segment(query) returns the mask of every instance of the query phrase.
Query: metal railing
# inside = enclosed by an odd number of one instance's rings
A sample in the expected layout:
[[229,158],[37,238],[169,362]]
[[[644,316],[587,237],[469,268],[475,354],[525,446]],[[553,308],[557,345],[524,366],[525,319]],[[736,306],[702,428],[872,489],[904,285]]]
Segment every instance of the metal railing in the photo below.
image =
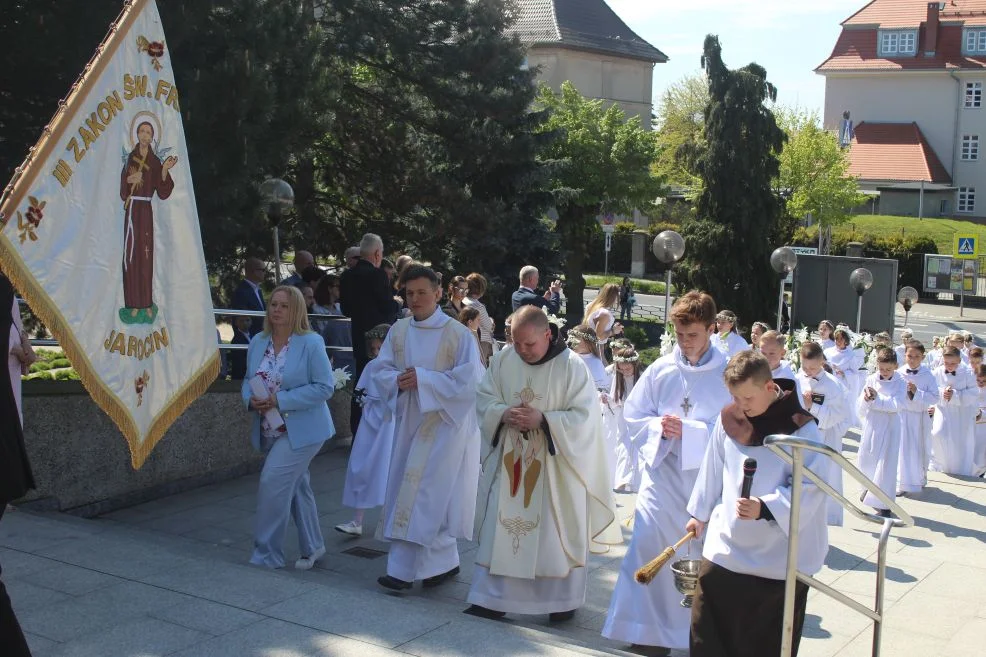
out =
[[[266,311],[258,311],[214,308],[212,313],[216,316],[255,317],[266,317]],[[351,319],[346,316],[308,313],[309,320],[336,322],[351,324]],[[60,346],[57,340],[32,338],[31,342],[32,346],[41,347],[56,347]],[[218,348],[223,351],[248,350],[248,345],[242,344],[229,344],[218,341]],[[325,345],[328,352],[352,353],[352,346],[341,346]],[[25,300],[17,298],[18,303],[27,305]]]
[[[913,518],[839,452],[824,444],[787,435],[772,435],[765,438],[764,445],[792,466],[792,486],[786,578],[781,657],[791,657],[793,653],[794,635],[795,589],[798,581],[812,587],[873,620],[872,657],[879,657],[884,616],[884,602],[887,546],[891,530],[895,527],[914,526]],[[799,571],[797,567],[802,485],[805,476],[857,518],[881,526],[878,549],[875,597],[874,608],[870,608],[810,576]],[[885,517],[862,510],[804,465],[804,450],[814,451],[834,460],[841,468],[886,506],[894,517]]]

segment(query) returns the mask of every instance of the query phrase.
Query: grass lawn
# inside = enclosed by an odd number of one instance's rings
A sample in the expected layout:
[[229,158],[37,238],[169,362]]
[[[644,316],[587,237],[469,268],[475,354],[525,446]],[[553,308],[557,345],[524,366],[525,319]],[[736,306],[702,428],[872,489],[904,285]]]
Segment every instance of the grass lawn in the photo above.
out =
[[960,220],[940,218],[919,219],[912,217],[869,215],[857,215],[845,224],[834,229],[835,233],[851,236],[853,232],[884,237],[899,236],[914,236],[929,237],[936,242],[939,252],[943,254],[952,254],[953,236],[957,233],[969,233],[979,235],[981,240],[986,239],[986,225]]
[[[654,295],[661,295],[665,294],[665,282],[646,279],[631,278],[631,283],[635,292]],[[597,274],[585,274],[584,278],[588,287],[594,288],[598,288],[607,283],[614,283],[618,285],[622,284],[623,277],[618,275],[605,276]]]

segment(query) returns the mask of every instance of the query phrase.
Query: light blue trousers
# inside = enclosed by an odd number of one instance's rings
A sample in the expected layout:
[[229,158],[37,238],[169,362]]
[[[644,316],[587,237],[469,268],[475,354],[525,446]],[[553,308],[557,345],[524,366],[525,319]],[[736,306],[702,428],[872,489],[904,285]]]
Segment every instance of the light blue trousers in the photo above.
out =
[[278,439],[269,450],[260,476],[255,523],[255,544],[250,563],[275,568],[285,567],[283,544],[289,520],[293,519],[298,529],[300,556],[307,556],[324,547],[315,497],[310,484],[309,464],[324,443],[318,443],[293,450],[285,435]]

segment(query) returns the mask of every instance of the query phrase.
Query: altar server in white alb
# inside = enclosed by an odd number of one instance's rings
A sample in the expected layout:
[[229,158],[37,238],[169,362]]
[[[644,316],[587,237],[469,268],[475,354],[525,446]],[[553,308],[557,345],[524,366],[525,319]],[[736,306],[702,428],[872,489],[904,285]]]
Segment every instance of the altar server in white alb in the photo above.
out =
[[[881,346],[877,351],[877,371],[867,377],[857,403],[857,414],[862,420],[862,434],[859,446],[858,465],[860,471],[874,482],[891,499],[895,497],[901,435],[901,413],[907,397],[907,383],[897,371],[897,362],[893,349]],[[865,492],[862,501],[876,509],[883,515],[889,516],[889,507],[869,492]]]
[[761,336],[759,350],[767,360],[771,368],[772,378],[777,379],[786,379],[797,382],[797,377],[789,361],[785,360],[786,350],[785,337],[776,331],[770,330]]
[[975,437],[974,424],[978,409],[979,390],[972,371],[961,363],[961,355],[957,347],[950,346],[943,349],[942,364],[933,370],[939,392],[938,400],[934,407],[931,436],[932,450],[930,470],[965,476],[974,474]]
[[927,482],[927,471],[930,455],[930,437],[932,421],[928,414],[928,409],[938,401],[938,385],[932,372],[924,365],[925,357],[925,346],[919,341],[912,340],[907,343],[905,351],[905,362],[898,370],[906,383],[906,393],[901,415],[901,440],[897,479],[897,495],[903,495],[920,492]]
[[534,306],[523,306],[514,313],[512,324],[514,348],[495,355],[478,390],[476,411],[480,419],[484,446],[477,519],[479,547],[468,600],[472,605],[466,613],[494,619],[507,614],[547,614],[552,622],[568,621],[585,601],[589,552],[606,552],[606,544],[622,544],[622,534],[616,518],[601,421],[597,408],[598,392],[579,356],[556,340],[544,312]]
[[[796,376],[803,406],[817,421],[817,427],[823,443],[842,454],[843,437],[850,427],[850,412],[845,389],[835,376],[824,369],[825,358],[821,346],[813,341],[801,344],[800,353],[801,366]],[[825,458],[817,462],[818,474],[840,494],[843,490],[843,470],[833,459]],[[843,507],[836,499],[826,496],[826,517],[828,525],[840,527],[843,523]]]
[[717,314],[716,321],[717,332],[713,334],[711,341],[712,345],[726,355],[727,360],[738,353],[751,348],[750,344],[745,341],[737,332],[738,317],[731,310],[723,310]]
[[[710,295],[693,291],[682,296],[673,305],[670,318],[676,334],[677,344],[672,352],[656,361],[646,370],[626,401],[624,411],[633,441],[639,447],[644,468],[635,511],[632,541],[623,560],[602,635],[655,653],[658,648],[684,650],[688,647],[689,611],[681,606],[670,569],[662,568],[650,585],[644,586],[635,581],[635,571],[681,537],[681,529],[689,518],[686,507],[707,447],[710,431],[719,413],[731,401],[721,375],[727,363],[725,355],[710,345],[717,310]],[[700,541],[693,548],[700,549]]]
[[[820,439],[813,417],[803,410],[790,380],[771,380],[769,366],[763,356],[750,352],[733,357],[726,369],[724,377],[734,400],[719,416],[687,509],[692,516],[684,528],[706,536],[691,617],[690,657],[772,657],[780,654],[789,537],[796,532],[799,540],[798,569],[810,575],[820,571],[828,548],[824,493],[806,477],[802,484],[799,527],[789,526],[793,468],[762,444],[766,435],[785,434],[816,442]],[[805,617],[808,587],[800,582],[796,584],[794,630],[796,655]],[[745,460],[754,458],[757,464],[749,498],[741,497]],[[815,471],[823,455],[805,450],[805,466]]]
[[639,489],[641,477],[641,470],[638,447],[632,442],[624,413],[624,405],[637,380],[639,380],[642,372],[639,354],[630,342],[614,342],[612,348],[613,364],[606,368],[612,380],[607,402],[611,413],[603,413],[604,423],[608,438],[607,444],[615,444],[616,466],[614,490],[618,493],[636,493]]
[[362,409],[359,427],[353,441],[343,491],[343,505],[355,509],[352,521],[335,526],[337,531],[353,536],[362,536],[364,511],[381,506],[384,502],[393,446],[397,391],[395,387],[390,389],[391,394],[385,397],[381,394],[375,378],[380,362],[376,360],[390,327],[388,324],[380,324],[366,333],[366,352],[369,359],[355,387],[355,392]]
[[438,308],[442,293],[439,278],[429,267],[410,265],[403,275],[406,303],[413,317],[399,320],[391,329],[381,349],[375,381],[383,397],[397,395],[395,436],[381,526],[381,538],[391,543],[386,574],[377,580],[382,586],[396,591],[410,588],[415,580],[423,579],[425,587],[438,586],[460,572],[456,538],[472,539],[479,470],[480,436],[475,412],[476,386],[485,372],[476,341],[468,329]]

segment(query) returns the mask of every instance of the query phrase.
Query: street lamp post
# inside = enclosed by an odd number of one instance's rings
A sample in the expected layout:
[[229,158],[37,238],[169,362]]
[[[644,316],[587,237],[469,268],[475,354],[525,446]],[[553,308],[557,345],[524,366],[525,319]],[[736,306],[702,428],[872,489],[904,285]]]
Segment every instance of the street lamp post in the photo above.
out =
[[856,331],[857,334],[861,332],[861,320],[862,300],[863,294],[873,285],[873,276],[870,270],[863,268],[856,268],[850,275],[850,284],[858,295],[857,308]]
[[917,290],[910,286],[905,286],[900,289],[897,296],[897,300],[903,306],[905,313],[905,318],[904,327],[907,327],[909,311],[918,301],[919,296]]
[[271,178],[263,182],[260,187],[263,206],[272,227],[275,265],[275,284],[279,283],[281,276],[281,266],[279,238],[279,230],[278,226],[285,212],[289,211],[294,206],[294,195],[293,190],[289,184],[283,180],[276,178]]
[[664,230],[655,237],[652,246],[652,251],[656,258],[666,266],[666,293],[664,319],[666,325],[669,320],[671,275],[673,265],[683,257],[685,250],[685,239],[678,233],[671,230]]
[[782,317],[783,307],[785,278],[797,267],[797,255],[790,247],[782,246],[774,250],[770,257],[770,263],[772,267],[779,275],[779,295],[777,317],[777,331],[780,332],[782,328]]

